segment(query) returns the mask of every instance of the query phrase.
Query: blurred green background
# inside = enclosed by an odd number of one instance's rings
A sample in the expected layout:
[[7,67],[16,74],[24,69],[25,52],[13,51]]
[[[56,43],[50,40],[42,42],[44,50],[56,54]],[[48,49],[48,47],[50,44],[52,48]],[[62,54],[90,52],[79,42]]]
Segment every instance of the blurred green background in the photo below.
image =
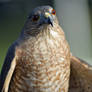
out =
[[7,51],[8,49],[8,48],[17,37],[19,36],[20,32],[21,31],[27,16],[33,8],[34,8],[41,5],[49,5],[53,6],[56,10],[58,18],[60,22],[60,24],[64,30],[66,37],[70,45],[72,54],[85,60],[89,63],[92,64],[92,0],[0,0],[0,71]]

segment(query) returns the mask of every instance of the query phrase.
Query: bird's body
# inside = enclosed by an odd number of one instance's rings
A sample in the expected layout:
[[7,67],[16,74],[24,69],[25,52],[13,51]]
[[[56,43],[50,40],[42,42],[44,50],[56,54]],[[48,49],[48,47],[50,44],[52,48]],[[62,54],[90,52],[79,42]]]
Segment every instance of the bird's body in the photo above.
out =
[[[37,15],[31,15],[31,19],[29,16],[29,18],[25,25],[22,33],[18,40],[15,42],[19,44],[15,46],[15,50],[13,50],[15,54],[12,60],[11,67],[9,65],[10,69],[7,72],[6,77],[4,73],[5,72],[3,72],[1,77],[3,77],[4,75],[5,78],[3,82],[2,83],[4,82],[3,87],[3,91],[6,92],[48,92],[68,92],[70,69],[70,50],[67,42],[65,38],[63,30],[61,28],[58,23],[55,15],[51,15],[55,13],[51,7],[43,6],[45,7],[39,7],[34,10],[32,14],[36,14]],[[39,15],[38,17],[37,13],[39,13],[41,17],[39,20],[38,19]],[[7,60],[4,62],[8,62]],[[14,61],[14,64],[12,64],[13,63]],[[4,71],[5,67],[3,70]],[[11,73],[12,70],[12,75]],[[44,17],[45,15],[45,19]],[[36,21],[38,20],[38,22]],[[32,22],[33,21],[35,22]],[[8,80],[9,79],[11,80]]]
[[23,92],[62,92],[67,92],[68,88],[69,77],[70,71],[70,53],[68,49],[69,49],[68,45],[64,37],[64,33],[63,32],[59,27],[56,32],[54,29],[50,30],[51,29],[44,30],[47,32],[43,34],[44,33],[39,34],[37,37],[33,37],[29,39],[28,39],[18,46],[16,50],[16,55],[18,54],[19,59],[18,57],[17,63],[14,74],[12,80],[10,84],[10,92],[18,92],[22,91]]

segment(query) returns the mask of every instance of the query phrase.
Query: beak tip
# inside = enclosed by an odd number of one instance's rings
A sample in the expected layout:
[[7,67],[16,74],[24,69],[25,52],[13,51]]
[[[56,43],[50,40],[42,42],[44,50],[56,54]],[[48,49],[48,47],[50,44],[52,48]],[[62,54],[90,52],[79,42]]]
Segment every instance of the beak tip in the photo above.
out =
[[53,23],[50,23],[52,27],[53,27]]
[[53,26],[53,22],[51,18],[49,18],[48,23],[51,24],[52,28]]

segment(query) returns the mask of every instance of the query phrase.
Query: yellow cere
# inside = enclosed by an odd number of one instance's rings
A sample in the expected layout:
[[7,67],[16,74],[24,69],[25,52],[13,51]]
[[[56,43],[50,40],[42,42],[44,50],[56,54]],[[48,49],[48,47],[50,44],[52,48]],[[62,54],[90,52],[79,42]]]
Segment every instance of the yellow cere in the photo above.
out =
[[50,13],[46,12],[45,11],[45,16],[47,19],[50,15],[51,17]]

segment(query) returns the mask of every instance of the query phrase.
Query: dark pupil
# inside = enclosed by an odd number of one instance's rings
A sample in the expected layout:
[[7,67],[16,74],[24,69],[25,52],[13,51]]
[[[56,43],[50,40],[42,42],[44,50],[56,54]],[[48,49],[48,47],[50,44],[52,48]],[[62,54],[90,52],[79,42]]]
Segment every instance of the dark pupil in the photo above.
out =
[[33,17],[33,21],[37,21],[39,18],[39,16],[38,15],[34,15]]
[[56,15],[54,14],[56,13],[55,10],[52,10],[52,14]]

